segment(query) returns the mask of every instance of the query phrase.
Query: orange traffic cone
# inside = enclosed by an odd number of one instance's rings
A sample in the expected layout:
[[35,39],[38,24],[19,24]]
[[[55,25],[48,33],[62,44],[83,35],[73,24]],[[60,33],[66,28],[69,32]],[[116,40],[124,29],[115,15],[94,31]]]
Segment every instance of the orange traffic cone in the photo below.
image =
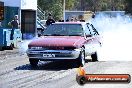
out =
[[79,76],[82,75],[84,76],[86,73],[83,67],[79,67],[78,70],[78,74]]

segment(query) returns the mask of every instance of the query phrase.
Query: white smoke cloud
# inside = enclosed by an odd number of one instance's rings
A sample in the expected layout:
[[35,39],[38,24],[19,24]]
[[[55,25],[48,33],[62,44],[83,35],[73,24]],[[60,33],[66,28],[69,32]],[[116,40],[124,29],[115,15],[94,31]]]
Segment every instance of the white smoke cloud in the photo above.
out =
[[19,51],[22,53],[26,53],[26,51],[28,48],[28,44],[35,39],[37,39],[37,37],[32,38],[34,39],[26,40],[22,40],[24,41],[20,42],[19,47]]
[[130,22],[130,18],[125,16],[120,16],[119,14],[119,16],[111,18],[112,17],[99,16],[95,18],[96,19],[92,21],[92,22],[100,32],[102,37],[103,37],[102,40],[103,43],[101,48],[98,52],[99,60],[102,61],[132,61],[132,52],[131,54],[132,48],[132,22]]

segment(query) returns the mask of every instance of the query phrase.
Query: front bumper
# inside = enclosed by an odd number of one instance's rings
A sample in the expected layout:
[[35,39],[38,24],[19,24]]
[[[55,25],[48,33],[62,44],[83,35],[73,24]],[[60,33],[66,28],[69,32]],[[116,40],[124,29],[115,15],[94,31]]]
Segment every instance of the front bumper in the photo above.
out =
[[74,59],[78,58],[81,50],[80,49],[70,50],[34,50],[28,49],[27,52],[28,57],[33,59],[34,57],[34,59],[45,60],[58,60],[65,59],[63,60],[68,59],[70,59],[68,60],[73,59]]

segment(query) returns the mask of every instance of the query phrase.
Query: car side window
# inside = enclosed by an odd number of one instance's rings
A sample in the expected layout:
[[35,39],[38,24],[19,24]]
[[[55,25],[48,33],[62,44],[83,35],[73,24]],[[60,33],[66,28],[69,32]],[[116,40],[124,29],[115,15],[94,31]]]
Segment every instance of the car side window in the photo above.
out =
[[99,35],[99,34],[95,27],[91,24],[91,26],[93,30],[94,35]]
[[91,31],[89,30],[87,25],[84,25],[84,27],[86,35],[91,35]]
[[88,23],[87,25],[89,30],[90,30],[92,35],[99,35],[98,31],[95,29],[93,25]]

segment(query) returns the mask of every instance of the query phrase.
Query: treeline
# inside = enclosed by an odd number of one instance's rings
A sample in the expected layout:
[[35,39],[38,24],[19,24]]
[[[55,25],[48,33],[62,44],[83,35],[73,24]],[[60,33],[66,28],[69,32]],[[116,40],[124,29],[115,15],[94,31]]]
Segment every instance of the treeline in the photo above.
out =
[[[65,5],[66,5],[65,8],[67,10],[74,10],[89,11],[89,10],[92,11],[124,11],[125,9],[126,13],[131,13],[132,15],[132,0],[65,0]],[[38,5],[47,13],[45,14],[51,13],[54,17],[56,20],[61,18],[63,15],[62,16],[63,12],[63,2],[64,0],[38,0]]]
[[80,2],[77,6],[76,8],[80,10],[84,10],[99,11],[111,11],[120,10],[124,10],[125,7],[124,2],[126,0],[77,0]]
[[126,6],[125,10],[127,14],[131,14],[132,16],[132,0],[126,0]]

